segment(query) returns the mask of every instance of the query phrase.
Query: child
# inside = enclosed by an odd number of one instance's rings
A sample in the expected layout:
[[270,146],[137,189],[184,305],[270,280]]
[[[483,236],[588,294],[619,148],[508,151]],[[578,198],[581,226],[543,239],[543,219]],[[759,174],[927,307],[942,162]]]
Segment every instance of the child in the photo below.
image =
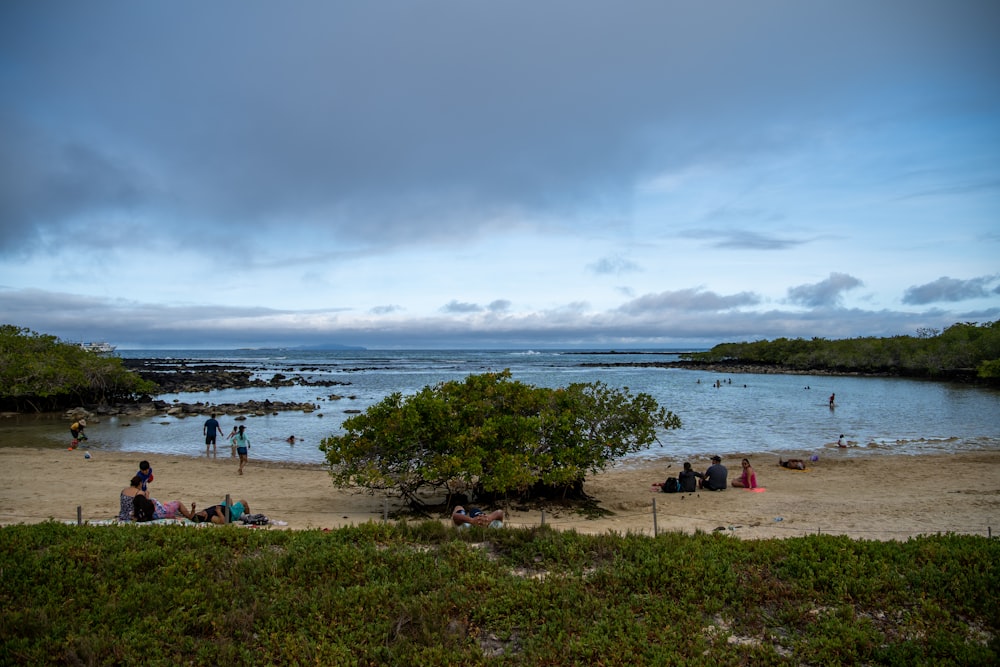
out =
[[245,433],[245,426],[239,425],[237,434],[232,438],[231,443],[236,449],[239,459],[239,467],[238,474],[243,476],[243,470],[248,458],[248,450],[250,446],[249,440]]
[[70,450],[75,449],[78,445],[80,440],[86,440],[88,439],[84,431],[87,423],[85,419],[80,419],[71,425],[70,430],[72,438],[72,442],[69,448]]
[[152,482],[154,478],[152,469],[148,461],[144,460],[139,463],[139,470],[136,475],[142,480],[141,485],[141,490],[146,492],[148,483]]

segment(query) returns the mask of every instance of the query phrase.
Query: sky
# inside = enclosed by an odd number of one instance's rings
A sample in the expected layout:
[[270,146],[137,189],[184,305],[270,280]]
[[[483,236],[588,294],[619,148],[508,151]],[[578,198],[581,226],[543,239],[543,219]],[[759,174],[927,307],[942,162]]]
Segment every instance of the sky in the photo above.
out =
[[684,1],[487,0],[107,1],[10,0],[0,4],[0,321],[74,341],[105,340],[124,349],[277,347],[330,343],[378,348],[707,348],[717,343],[764,339],[909,335],[1000,318],[1000,4],[993,0]]

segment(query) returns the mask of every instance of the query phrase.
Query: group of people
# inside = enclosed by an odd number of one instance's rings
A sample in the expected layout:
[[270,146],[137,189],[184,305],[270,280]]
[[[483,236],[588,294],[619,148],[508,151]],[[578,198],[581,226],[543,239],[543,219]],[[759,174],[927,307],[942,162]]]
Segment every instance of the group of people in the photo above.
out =
[[153,471],[149,462],[144,460],[139,465],[139,470],[131,479],[128,486],[120,491],[120,508],[118,520],[144,522],[181,517],[200,523],[224,524],[237,521],[250,511],[249,503],[242,499],[228,506],[228,518],[226,502],[209,506],[199,511],[193,502],[189,508],[178,500],[162,502],[151,496],[148,486],[154,479]]
[[[709,491],[722,491],[726,489],[729,483],[728,476],[728,469],[722,464],[720,455],[711,456],[711,465],[702,473],[694,470],[690,462],[685,462],[682,469],[676,478],[668,478],[665,482],[653,484],[652,491],[667,491],[671,486],[675,491],[691,493],[699,489]],[[754,489],[758,487],[755,471],[747,458],[741,460],[742,471],[739,479],[732,480],[731,485],[736,488]]]
[[[241,475],[248,460],[248,451],[250,447],[250,442],[244,425],[234,426],[227,438],[231,445],[231,456],[239,458],[238,474]],[[205,422],[203,426],[203,433],[205,437],[206,456],[209,452],[211,447],[212,455],[216,454],[217,437],[222,435],[223,429],[213,413]]]

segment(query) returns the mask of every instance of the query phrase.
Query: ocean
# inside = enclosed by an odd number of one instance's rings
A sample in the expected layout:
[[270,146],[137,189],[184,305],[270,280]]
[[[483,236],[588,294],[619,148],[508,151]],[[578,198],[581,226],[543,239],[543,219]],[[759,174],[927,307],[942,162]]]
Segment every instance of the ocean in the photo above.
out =
[[[225,415],[219,419],[226,434],[237,423],[245,425],[251,441],[250,459],[303,463],[322,463],[321,439],[342,432],[342,421],[397,391],[406,396],[424,387],[478,373],[510,369],[514,380],[548,388],[595,381],[648,394],[682,419],[683,428],[662,433],[659,442],[629,459],[667,458],[702,462],[714,453],[732,459],[748,453],[782,456],[902,455],[996,449],[1000,446],[1000,390],[911,379],[813,375],[720,374],[715,372],[616,365],[678,360],[677,352],[656,350],[619,352],[481,350],[477,351],[119,350],[121,357],[186,359],[190,365],[221,364],[245,368],[265,380],[276,374],[343,383],[328,387],[304,386],[226,390],[158,396],[164,401],[217,404],[259,400],[311,402],[318,406],[313,413],[289,412],[248,417],[240,423]],[[87,426],[90,449],[204,456],[203,417],[176,418],[164,414],[145,419],[104,417]],[[63,449],[69,444],[68,421],[57,416],[28,415],[0,420],[0,446],[49,446]],[[836,446],[840,434],[851,445],[844,450]],[[229,444],[221,443],[218,456],[229,456]],[[837,396],[835,409],[827,404],[831,392]],[[285,441],[291,434],[298,439],[293,446]]]

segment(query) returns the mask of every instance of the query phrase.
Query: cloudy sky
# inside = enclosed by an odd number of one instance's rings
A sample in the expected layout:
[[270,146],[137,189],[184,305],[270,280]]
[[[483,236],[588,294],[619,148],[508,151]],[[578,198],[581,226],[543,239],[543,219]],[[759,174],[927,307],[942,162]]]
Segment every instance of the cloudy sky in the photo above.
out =
[[760,338],[882,336],[1000,318],[1000,4],[994,0],[680,1],[516,0],[182,1],[164,2],[11,0],[0,4],[0,320],[71,340],[106,340],[125,348],[272,346],[329,342],[370,347],[686,347]]

